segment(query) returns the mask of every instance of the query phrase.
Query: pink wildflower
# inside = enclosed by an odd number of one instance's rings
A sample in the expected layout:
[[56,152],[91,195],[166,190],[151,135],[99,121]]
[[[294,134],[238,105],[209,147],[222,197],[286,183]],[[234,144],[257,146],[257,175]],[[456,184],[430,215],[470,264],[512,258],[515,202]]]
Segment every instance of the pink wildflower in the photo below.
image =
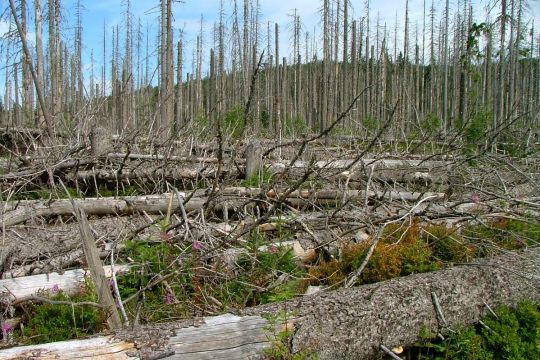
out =
[[192,244],[192,249],[195,251],[200,251],[202,248],[202,244],[196,240],[194,240]]
[[276,253],[277,251],[277,247],[273,245],[269,248],[269,252],[272,253]]
[[59,285],[57,284],[55,284],[51,287],[50,292],[53,296],[54,295],[58,294],[59,290]]
[[174,304],[175,300],[176,300],[174,295],[171,291],[167,291],[167,292],[164,298],[164,303],[168,305]]
[[13,328],[10,324],[4,323],[1,327],[2,334],[2,338],[5,339],[9,333],[13,330]]
[[478,204],[480,201],[480,195],[476,193],[473,193],[471,196],[471,201],[476,204]]

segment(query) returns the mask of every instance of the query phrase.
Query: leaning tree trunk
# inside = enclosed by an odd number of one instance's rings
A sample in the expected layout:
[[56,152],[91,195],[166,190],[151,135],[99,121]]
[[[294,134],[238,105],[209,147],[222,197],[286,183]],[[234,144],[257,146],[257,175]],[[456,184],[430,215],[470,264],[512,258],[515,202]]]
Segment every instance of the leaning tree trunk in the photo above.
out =
[[262,348],[270,346],[274,332],[261,315],[287,311],[290,317],[287,324],[294,325],[292,344],[294,351],[305,350],[319,354],[319,359],[357,359],[374,358],[381,354],[380,346],[406,346],[414,343],[421,328],[426,325],[431,331],[437,331],[437,314],[433,300],[435,293],[449,328],[476,322],[487,312],[486,304],[493,307],[503,304],[513,305],[524,299],[540,301],[540,268],[538,264],[540,256],[540,248],[536,247],[517,253],[509,253],[502,256],[444,270],[400,278],[374,284],[303,297],[288,302],[266,305],[245,310],[243,316],[227,315],[144,327],[118,332],[113,336],[105,336],[89,339],[14,348],[0,351],[0,358],[7,359],[31,357],[35,359],[53,358],[68,359],[76,355],[80,359],[106,357],[111,359],[170,358],[193,359],[251,359],[262,358]]

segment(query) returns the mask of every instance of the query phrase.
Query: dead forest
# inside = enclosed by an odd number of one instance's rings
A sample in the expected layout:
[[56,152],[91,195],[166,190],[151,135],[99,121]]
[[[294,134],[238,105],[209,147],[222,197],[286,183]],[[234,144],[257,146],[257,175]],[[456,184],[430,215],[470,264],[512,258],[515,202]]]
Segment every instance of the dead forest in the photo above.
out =
[[[314,28],[305,25],[298,10],[283,9],[288,24],[266,20],[261,0],[216,1],[217,19],[201,18],[195,35],[180,26],[183,8],[198,6],[191,1],[149,1],[145,19],[134,15],[133,2],[124,0],[120,24],[84,28],[85,4],[79,0],[1,0],[0,24],[7,29],[0,42],[0,232],[0,359],[98,358],[115,359],[375,359],[452,358],[452,337],[468,325],[490,340],[475,342],[523,352],[521,359],[539,357],[540,325],[540,31],[532,15],[533,0],[474,1],[402,1],[393,15],[374,12],[370,1],[321,0]],[[501,320],[505,306],[518,310],[533,307],[530,323],[536,346],[505,347],[494,319]],[[102,33],[101,49],[89,49],[84,42],[86,32]],[[504,359],[521,358],[510,351]]]

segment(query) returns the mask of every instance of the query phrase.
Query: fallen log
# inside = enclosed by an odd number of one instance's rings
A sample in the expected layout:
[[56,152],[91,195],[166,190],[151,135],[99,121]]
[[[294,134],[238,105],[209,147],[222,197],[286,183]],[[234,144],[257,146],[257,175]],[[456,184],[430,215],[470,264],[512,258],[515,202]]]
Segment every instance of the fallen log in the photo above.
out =
[[152,154],[114,153],[109,153],[105,156],[110,159],[120,159],[141,160],[154,161],[158,160],[163,161],[186,162],[193,163],[207,163],[214,164],[219,162],[218,158],[214,157],[199,157],[189,156],[187,157],[171,155]]
[[306,297],[283,303],[271,304],[245,310],[244,314],[253,315],[274,314],[282,310],[296,313],[295,332],[292,342],[293,351],[308,351],[317,353],[321,359],[365,359],[380,356],[380,346],[394,347],[411,345],[415,342],[422,327],[426,326],[431,333],[444,332],[444,324],[438,324],[438,315],[432,300],[432,293],[436,295],[449,329],[475,323],[488,311],[486,304],[493,309],[502,304],[514,305],[523,300],[540,301],[540,246],[522,251],[508,253],[504,255],[429,273],[419,274],[354,288],[319,294],[312,297]]
[[44,345],[17,347],[0,351],[0,358],[5,359],[56,359],[60,360],[79,359],[93,359],[122,360],[132,358],[126,354],[136,346],[133,343],[115,339],[111,336],[100,337],[81,340],[57,342]]
[[[423,168],[427,169],[440,168],[445,168],[452,163],[447,161],[431,160],[428,161],[420,159],[384,159],[363,159],[359,160],[355,159],[346,159],[324,160],[316,161],[312,164],[309,163],[311,162],[298,160],[292,164],[292,168],[307,168],[311,165],[317,169],[334,169],[357,168],[362,167],[362,163],[367,166],[387,169],[406,168]],[[276,162],[271,163],[272,168],[280,169],[291,164],[286,160]]]
[[[128,215],[138,211],[150,213],[162,213],[167,212],[170,195],[148,195],[146,196],[130,196],[122,198],[95,198],[79,199],[75,200],[77,206],[83,210],[89,215]],[[73,208],[69,200],[58,200],[50,202],[44,201],[21,201],[18,206],[16,202],[8,204],[8,208],[2,216],[1,221],[5,226],[11,226],[22,223],[33,218],[45,218],[55,216],[63,216],[72,214]],[[187,211],[202,208],[204,203],[202,198],[195,198],[185,205]],[[177,207],[178,203],[175,198],[173,206]]]
[[263,348],[271,345],[274,333],[262,315],[274,315],[284,310],[291,316],[287,323],[295,327],[292,337],[293,352],[303,350],[317,354],[320,359],[359,359],[374,358],[380,355],[380,346],[406,346],[415,342],[421,328],[425,326],[432,332],[443,331],[437,325],[438,315],[432,300],[434,293],[437,297],[448,326],[454,328],[461,325],[475,323],[487,312],[486,304],[493,308],[502,304],[513,305],[525,299],[540,301],[540,270],[538,263],[540,248],[538,247],[435,272],[414,275],[359,287],[306,296],[291,301],[245,309],[243,316],[225,315],[205,319],[189,323],[185,322],[155,325],[117,332],[115,336],[105,336],[89,339],[14,348],[0,351],[0,358],[7,359],[24,358],[30,356],[34,359],[46,359],[50,358],[67,359],[72,357],[76,350],[79,359],[97,358],[134,359],[165,357],[188,359],[248,359],[261,358]]
[[[119,174],[118,171],[113,169],[109,170],[105,169],[85,170],[76,172],[72,177],[80,181],[89,180],[95,178],[99,180],[110,181],[144,179],[188,180],[195,180],[203,178],[214,178],[217,171],[215,167],[209,168],[206,167],[202,168],[192,166],[188,167],[176,168],[177,167],[153,169],[150,168],[124,169]],[[222,171],[222,176],[228,173],[228,169],[227,171]]]
[[[434,169],[445,168],[451,163],[446,161],[434,160],[427,161],[420,159],[362,159],[362,162],[351,159],[325,160],[317,161],[312,165],[317,169],[337,170],[347,168],[354,164],[353,168],[357,168],[361,167],[363,163],[370,167],[375,167],[379,170],[384,169],[411,169],[411,171],[430,171]],[[153,161],[196,164],[205,165],[208,172],[213,172],[218,163],[218,159],[214,157],[175,156],[144,154],[113,153],[109,153],[103,157],[109,160],[121,160],[142,161],[149,162]],[[54,172],[67,170],[75,167],[86,166],[98,163],[99,158],[74,159],[65,159],[54,164],[41,163],[28,168],[0,175],[0,180],[8,181],[23,177],[34,176],[38,176],[46,171],[50,171]],[[286,160],[279,161],[265,161],[266,165],[273,171],[279,173],[284,171],[291,163]],[[310,166],[310,162],[298,160],[292,166],[293,169],[302,169]],[[187,168],[183,170],[187,177],[193,177],[193,170],[189,172]],[[244,157],[235,159],[236,164],[245,164]],[[225,161],[225,165],[230,164],[231,160],[229,159]],[[230,167],[229,172],[234,170],[236,168]],[[142,176],[149,175],[143,171]]]
[[[6,297],[11,301],[23,301],[28,299],[42,291],[46,291],[55,288],[55,290],[61,290],[70,295],[74,295],[79,293],[85,281],[85,277],[90,274],[84,269],[67,270],[61,274],[57,273],[42,274],[24,277],[3,279],[0,280],[0,298]],[[114,268],[116,273],[126,273],[129,269],[129,265],[116,265]],[[104,266],[103,268],[107,277],[110,277],[112,274],[110,266]]]
[[[418,201],[423,198],[440,199],[444,197],[444,193],[430,193],[389,191],[381,193],[371,191],[355,190],[324,190],[318,191],[300,190],[290,193],[285,200],[295,206],[305,206],[313,203],[323,205],[332,205],[344,200],[357,200],[371,198],[401,201]],[[89,215],[127,215],[142,211],[153,214],[166,212],[169,206],[171,194],[161,195],[129,196],[118,198],[98,198],[76,199],[75,204]],[[11,226],[19,224],[34,218],[43,218],[55,216],[71,215],[73,210],[72,203],[68,200],[43,201],[39,200],[26,200],[28,201],[8,202],[2,203],[4,211],[0,219],[3,226]],[[261,189],[255,188],[229,188],[221,190],[219,200],[216,204],[215,209],[233,208],[239,197],[247,199],[261,194]],[[184,204],[186,211],[200,210],[208,201],[207,196],[195,196]],[[269,198],[279,198],[282,194],[273,190],[265,194]],[[180,206],[176,197],[171,201],[174,208]]]
[[188,326],[184,323],[180,323],[175,326],[152,326],[138,327],[133,330],[122,331],[113,336],[104,336],[88,339],[67,341],[38,345],[18,347],[4,350],[0,350],[0,358],[5,359],[89,359],[148,359],[171,358],[186,360],[217,359],[261,359],[262,350],[270,345],[266,319],[256,316],[246,316],[242,317],[228,314],[200,319],[196,322],[190,321]]
[[38,164],[33,167],[22,169],[17,170],[19,171],[11,172],[6,174],[0,175],[0,181],[7,181],[20,179],[22,177],[36,177],[48,171],[52,173],[69,169],[81,166],[85,166],[90,165],[95,163],[95,159],[66,159],[54,164],[49,165],[45,164]]

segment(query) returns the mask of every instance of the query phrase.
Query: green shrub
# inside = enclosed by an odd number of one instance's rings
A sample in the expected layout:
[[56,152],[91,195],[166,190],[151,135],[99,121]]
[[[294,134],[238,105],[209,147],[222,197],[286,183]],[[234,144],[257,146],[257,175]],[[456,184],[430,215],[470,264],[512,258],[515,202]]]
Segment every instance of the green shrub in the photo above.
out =
[[441,123],[441,121],[439,117],[432,113],[428,113],[424,118],[421,123],[421,126],[423,130],[429,133],[432,133],[440,129]]
[[294,116],[296,117],[287,117],[285,120],[284,128],[284,132],[285,136],[297,136],[305,134],[309,129],[304,119],[299,116]]
[[379,122],[378,119],[377,119],[371,115],[368,115],[362,119],[362,126],[370,133],[374,132],[377,130]]
[[456,230],[443,225],[430,225],[425,228],[423,237],[425,238],[432,250],[432,255],[434,258],[444,262],[461,263],[469,261],[475,257],[476,249],[475,247],[469,244],[458,234]]
[[[32,305],[27,311],[28,321],[24,328],[23,335],[28,339],[28,343],[35,344],[66,340],[84,337],[97,333],[105,329],[106,315],[101,309],[88,306],[75,306],[43,303]],[[41,294],[53,300],[58,301],[67,301],[75,303],[85,301],[97,302],[97,298],[92,291],[85,291],[82,295],[76,296],[69,296],[58,289],[58,293],[52,296],[48,294]]]
[[229,110],[225,115],[223,119],[223,123],[225,128],[225,132],[233,138],[235,139],[240,138],[243,134],[245,129],[244,118],[244,110],[241,106],[236,106]]
[[491,315],[485,318],[484,322],[490,329],[482,328],[481,333],[485,343],[485,347],[494,353],[492,357],[500,359],[512,359],[517,360],[540,359],[540,312],[537,306],[528,302],[522,302],[514,309],[503,306],[497,312],[497,318]]
[[268,168],[266,167],[265,166],[260,174],[255,174],[241,182],[241,186],[248,187],[258,187],[265,184],[269,184],[271,182],[273,175],[272,171]]
[[516,308],[500,307],[496,312],[497,316],[489,315],[483,319],[484,325],[470,326],[457,330],[444,340],[428,338],[422,332],[420,335],[421,341],[408,351],[411,358],[426,359],[456,359],[479,360],[491,359],[522,360],[540,359],[540,312],[538,306],[529,302],[522,302]]

